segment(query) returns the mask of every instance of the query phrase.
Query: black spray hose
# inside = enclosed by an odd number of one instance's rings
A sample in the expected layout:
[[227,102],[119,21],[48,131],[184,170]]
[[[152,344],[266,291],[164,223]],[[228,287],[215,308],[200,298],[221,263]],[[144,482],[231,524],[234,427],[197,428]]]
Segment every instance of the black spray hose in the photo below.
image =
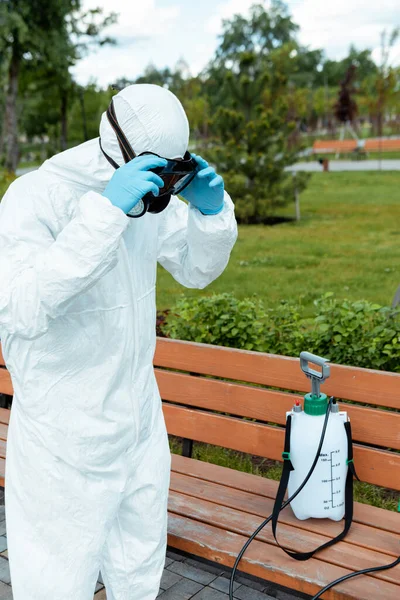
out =
[[395,561],[388,565],[370,568],[354,572],[340,578],[332,582],[325,587],[316,595],[311,600],[317,600],[327,591],[333,587],[343,582],[358,576],[361,575],[366,575],[370,573],[381,571],[388,570],[400,564],[400,557]]
[[[304,488],[310,479],[318,463],[326,433],[327,427],[332,405],[335,399],[331,397],[328,404],[320,441],[315,458],[309,472],[303,482],[290,498],[283,503],[279,513],[286,508],[300,493]],[[257,529],[252,535],[243,547],[238,555],[233,568],[230,580],[229,593],[229,600],[234,600],[233,596],[234,582],[238,566],[249,545],[262,530],[272,519],[273,515],[271,514]]]

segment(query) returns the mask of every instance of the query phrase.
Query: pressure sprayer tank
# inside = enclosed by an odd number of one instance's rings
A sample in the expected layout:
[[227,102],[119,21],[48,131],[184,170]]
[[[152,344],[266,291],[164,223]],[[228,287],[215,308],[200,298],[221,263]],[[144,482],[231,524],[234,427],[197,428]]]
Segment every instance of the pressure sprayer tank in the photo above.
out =
[[[345,485],[348,468],[347,463],[347,438],[344,424],[347,420],[347,413],[339,411],[338,404],[333,404],[330,415],[323,445],[317,465],[309,481],[301,492],[291,503],[294,514],[300,520],[311,518],[327,518],[338,521],[344,517],[345,509]],[[288,489],[289,497],[297,490],[305,479],[313,463],[320,441],[328,403],[328,397],[320,392],[320,385],[331,375],[328,361],[304,351],[300,356],[302,370],[312,382],[312,392],[304,397],[304,411],[299,402],[289,414],[292,416],[290,447],[290,459],[294,468],[290,475]],[[309,363],[319,366],[322,372],[311,369]]]

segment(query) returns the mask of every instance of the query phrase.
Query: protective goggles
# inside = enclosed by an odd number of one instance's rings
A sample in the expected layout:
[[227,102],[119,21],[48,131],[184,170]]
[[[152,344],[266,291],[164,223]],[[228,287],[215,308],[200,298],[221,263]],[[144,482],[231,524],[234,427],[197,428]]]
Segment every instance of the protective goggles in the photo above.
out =
[[[182,159],[164,159],[168,162],[164,167],[158,167],[150,170],[160,176],[164,183],[164,187],[160,189],[160,196],[155,196],[151,193],[146,194],[142,199],[127,216],[134,218],[141,217],[147,212],[155,214],[162,212],[168,205],[172,195],[180,194],[193,180],[198,170],[198,164],[188,151]],[[158,156],[157,154],[150,152],[143,152],[137,156],[135,153],[117,121],[113,100],[112,99],[106,113],[109,121],[116,135],[125,164],[132,160],[136,157],[148,154]],[[120,166],[109,156],[105,152],[99,139],[101,150],[106,159],[116,170]]]

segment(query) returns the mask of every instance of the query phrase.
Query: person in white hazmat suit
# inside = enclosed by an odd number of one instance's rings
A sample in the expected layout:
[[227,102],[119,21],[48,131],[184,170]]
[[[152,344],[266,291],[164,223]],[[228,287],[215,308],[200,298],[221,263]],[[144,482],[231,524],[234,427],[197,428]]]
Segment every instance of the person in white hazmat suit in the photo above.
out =
[[[170,453],[162,407],[152,364],[155,347],[155,293],[157,261],[179,282],[188,288],[204,288],[224,271],[237,236],[233,202],[223,188],[223,180],[198,156],[196,176],[182,193],[188,204],[173,196],[164,211],[132,219],[127,216],[148,194],[156,200],[165,182],[151,170],[166,165],[162,158],[183,159],[188,148],[189,126],[180,101],[171,92],[154,85],[131,85],[112,98],[114,116],[102,115],[99,138],[48,159],[39,169],[16,180],[7,191],[0,208],[0,334],[5,361],[11,375],[15,393],[10,419],[7,449],[5,497],[9,559],[14,600],[91,600],[100,569],[109,600],[154,600],[157,596],[165,559],[167,524],[167,501],[170,473]],[[137,157],[130,161],[111,121],[115,119]]]

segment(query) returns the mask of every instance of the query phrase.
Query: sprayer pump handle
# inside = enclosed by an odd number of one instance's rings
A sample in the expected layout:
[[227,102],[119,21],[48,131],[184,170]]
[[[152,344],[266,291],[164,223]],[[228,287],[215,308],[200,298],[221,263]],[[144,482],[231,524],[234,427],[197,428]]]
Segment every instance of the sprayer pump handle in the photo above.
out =
[[[328,360],[308,352],[302,352],[300,355],[300,362],[302,371],[311,379],[318,380],[322,383],[330,376],[330,368]],[[313,364],[322,368],[321,372],[310,368],[309,363]]]

